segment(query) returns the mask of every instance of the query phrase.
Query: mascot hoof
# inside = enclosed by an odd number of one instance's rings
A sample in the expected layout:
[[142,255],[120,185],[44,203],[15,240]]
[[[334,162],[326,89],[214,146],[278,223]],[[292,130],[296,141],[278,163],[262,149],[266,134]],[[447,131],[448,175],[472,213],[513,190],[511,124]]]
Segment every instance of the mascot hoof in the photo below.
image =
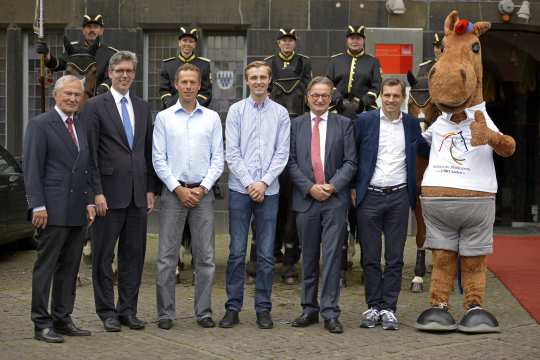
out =
[[500,332],[499,324],[496,318],[492,314],[485,310],[479,307],[473,307],[467,311],[467,312],[461,320],[458,325],[458,331],[465,333],[487,333]]
[[416,323],[415,328],[422,331],[443,332],[448,331],[452,331],[456,330],[457,326],[456,321],[448,311],[447,307],[434,307],[424,311],[418,318]]
[[422,277],[416,276],[415,276],[412,281],[410,287],[411,292],[414,293],[422,293],[424,289],[423,288],[423,281]]

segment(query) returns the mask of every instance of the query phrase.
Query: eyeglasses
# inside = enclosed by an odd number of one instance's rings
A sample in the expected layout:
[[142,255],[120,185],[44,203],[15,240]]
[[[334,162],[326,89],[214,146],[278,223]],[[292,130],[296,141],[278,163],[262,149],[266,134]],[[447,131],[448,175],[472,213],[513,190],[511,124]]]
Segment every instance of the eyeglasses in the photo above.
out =
[[330,99],[331,96],[327,94],[311,94],[307,95],[312,99],[315,100],[319,99],[326,100]]
[[132,69],[114,69],[113,72],[118,75],[126,74],[127,75],[133,75],[135,71]]

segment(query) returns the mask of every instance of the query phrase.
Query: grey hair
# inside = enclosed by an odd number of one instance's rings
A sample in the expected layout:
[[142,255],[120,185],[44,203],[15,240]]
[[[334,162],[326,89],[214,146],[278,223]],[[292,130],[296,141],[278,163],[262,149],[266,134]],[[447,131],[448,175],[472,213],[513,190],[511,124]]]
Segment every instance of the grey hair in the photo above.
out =
[[68,83],[75,82],[79,82],[84,93],[84,79],[81,79],[73,75],[65,75],[61,77],[55,82],[55,84],[53,89],[53,93],[55,93],[60,90]]
[[307,92],[309,92],[314,85],[318,84],[322,84],[326,85],[331,89],[333,89],[334,85],[332,81],[327,77],[323,76],[316,76],[308,83],[307,88]]
[[137,57],[137,55],[133,52],[125,50],[118,52],[111,56],[111,57],[108,64],[110,69],[112,69],[121,62],[125,61],[129,61],[133,63],[133,64],[135,70],[138,62]]

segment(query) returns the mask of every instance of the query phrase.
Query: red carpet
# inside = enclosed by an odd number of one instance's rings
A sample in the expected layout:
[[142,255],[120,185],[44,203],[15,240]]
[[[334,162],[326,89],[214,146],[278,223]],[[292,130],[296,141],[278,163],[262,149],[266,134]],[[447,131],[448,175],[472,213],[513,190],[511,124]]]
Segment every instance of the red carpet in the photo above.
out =
[[518,301],[529,313],[534,318],[539,325],[540,323],[540,237],[498,236],[494,236],[494,254],[488,257],[488,267],[506,287]]

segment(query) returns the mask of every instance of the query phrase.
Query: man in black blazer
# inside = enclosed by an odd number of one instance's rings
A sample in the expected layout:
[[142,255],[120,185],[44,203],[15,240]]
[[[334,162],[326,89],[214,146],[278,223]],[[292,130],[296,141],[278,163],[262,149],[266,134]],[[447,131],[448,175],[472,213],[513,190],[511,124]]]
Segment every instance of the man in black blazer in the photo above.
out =
[[[136,55],[128,51],[120,51],[111,57],[109,64],[109,76],[112,81],[110,92],[93,98],[86,103],[81,119],[89,128],[89,143],[92,161],[92,183],[98,217],[94,226],[93,255],[93,281],[96,312],[103,322],[105,330],[112,332],[121,331],[121,323],[133,329],[143,329],[146,323],[136,317],[138,296],[145,255],[147,224],[147,211],[154,209],[155,195],[158,190],[158,181],[152,166],[152,123],[149,105],[129,92],[134,79],[137,61]],[[115,307],[111,264],[117,239],[119,239],[118,250],[118,303]]]
[[[32,295],[31,318],[35,326],[35,339],[53,343],[64,342],[63,335],[74,336],[89,336],[91,332],[77,328],[71,317],[74,306],[77,275],[81,258],[86,221],[93,222],[96,210],[90,205],[90,159],[85,131],[76,115],[84,90],[82,82],[74,76],[68,75],[60,78],[55,84],[53,94],[56,105],[53,109],[34,118],[29,122],[24,139],[24,175],[27,199],[31,215],[32,223],[38,231],[37,256],[32,275]],[[48,312],[51,281],[52,285],[51,313]]]
[[[319,311],[324,319],[324,326],[330,333],[343,333],[343,328],[339,320],[340,269],[342,250],[343,234],[346,228],[346,221],[349,198],[349,185],[356,171],[356,154],[352,122],[348,118],[328,112],[333,84],[328,78],[319,76],[311,80],[307,87],[308,103],[311,111],[292,120],[291,125],[290,157],[287,169],[294,186],[292,207],[296,214],[298,234],[302,248],[302,315],[292,322],[292,327],[305,327],[319,321]],[[321,247],[323,260],[321,299],[320,307],[317,298],[318,294],[319,266]]]
[[[362,253],[361,257],[365,280],[365,293],[368,310],[364,312],[360,326],[366,328],[371,328],[382,322],[383,329],[396,330],[400,327],[395,312],[400,290],[403,264],[403,256],[408,223],[409,207],[414,209],[416,200],[416,157],[417,151],[426,158],[429,153],[429,147],[421,135],[419,124],[419,120],[400,111],[405,98],[405,85],[401,80],[389,78],[383,81],[381,94],[382,108],[363,113],[358,116],[355,123],[355,134],[358,159],[358,169],[356,177],[356,190],[352,191],[353,202],[357,205],[357,221]],[[384,234],[385,263],[384,272],[381,271],[381,234]]]

